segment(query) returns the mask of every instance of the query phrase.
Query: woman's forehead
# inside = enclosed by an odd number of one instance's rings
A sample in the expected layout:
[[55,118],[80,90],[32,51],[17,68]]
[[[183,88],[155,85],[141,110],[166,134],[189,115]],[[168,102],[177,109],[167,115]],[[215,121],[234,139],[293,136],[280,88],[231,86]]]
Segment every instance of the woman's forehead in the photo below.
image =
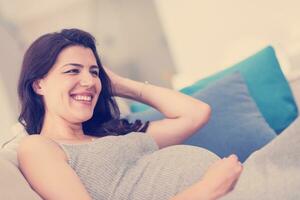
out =
[[97,65],[96,59],[94,54],[92,50],[89,48],[84,47],[80,46],[71,46],[62,50],[59,54],[56,60],[56,64],[59,64],[64,65],[68,63],[78,63],[78,64],[91,66],[92,65]]

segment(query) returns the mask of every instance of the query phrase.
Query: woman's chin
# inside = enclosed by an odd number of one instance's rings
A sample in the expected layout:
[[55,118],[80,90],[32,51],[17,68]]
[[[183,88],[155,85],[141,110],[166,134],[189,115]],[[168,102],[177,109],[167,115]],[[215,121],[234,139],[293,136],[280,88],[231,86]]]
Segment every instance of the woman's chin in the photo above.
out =
[[74,115],[73,119],[75,120],[71,120],[77,123],[82,123],[86,121],[87,121],[92,118],[92,114],[90,113],[85,114],[83,113],[79,113],[76,115]]

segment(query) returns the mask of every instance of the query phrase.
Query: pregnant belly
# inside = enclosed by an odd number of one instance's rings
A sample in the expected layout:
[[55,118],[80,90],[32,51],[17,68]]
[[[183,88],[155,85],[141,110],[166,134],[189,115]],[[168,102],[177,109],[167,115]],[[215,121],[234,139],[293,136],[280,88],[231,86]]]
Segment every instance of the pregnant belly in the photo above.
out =
[[137,183],[134,188],[135,193],[140,195],[152,197],[148,199],[167,199],[174,195],[183,190],[194,183],[200,180],[203,175],[209,167],[220,158],[208,150],[198,147],[191,146],[185,145],[177,145],[164,148],[155,152],[141,161],[144,163],[144,168],[140,179]]

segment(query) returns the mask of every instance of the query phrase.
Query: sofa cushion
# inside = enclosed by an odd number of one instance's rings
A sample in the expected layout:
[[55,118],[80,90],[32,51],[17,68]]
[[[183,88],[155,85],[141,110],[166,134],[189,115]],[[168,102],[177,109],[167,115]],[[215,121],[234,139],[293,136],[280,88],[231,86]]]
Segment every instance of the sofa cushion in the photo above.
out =
[[[199,146],[210,150],[221,157],[227,156],[233,153],[237,154],[240,160],[244,161],[251,153],[260,148],[276,137],[276,133],[269,126],[259,111],[255,103],[249,94],[247,87],[240,73],[236,72],[221,79],[213,83],[203,90],[193,94],[192,96],[209,104],[212,109],[212,114],[208,123],[183,143],[191,145]],[[162,119],[163,115],[156,110],[152,109],[143,112],[135,113],[128,116],[129,122],[139,118],[143,121],[150,121]]]
[[300,184],[300,134],[299,135],[300,127],[300,119],[299,117],[275,139],[258,151],[255,152],[248,158],[244,164],[244,169],[234,190],[234,191],[224,198],[224,200],[240,200],[242,196],[247,197],[247,200],[255,200],[259,199],[270,200],[280,200],[287,199],[285,200],[300,199],[300,194],[299,190]]

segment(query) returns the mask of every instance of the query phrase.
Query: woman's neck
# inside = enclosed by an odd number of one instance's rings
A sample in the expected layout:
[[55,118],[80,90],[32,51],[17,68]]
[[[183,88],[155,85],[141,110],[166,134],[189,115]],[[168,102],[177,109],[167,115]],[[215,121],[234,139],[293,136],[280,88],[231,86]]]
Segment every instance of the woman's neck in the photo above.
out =
[[45,115],[45,119],[44,120],[42,129],[40,134],[44,136],[49,137],[53,139],[64,140],[77,140],[84,139],[85,137],[82,127],[82,123],[71,123],[59,117],[52,117],[48,115]]

